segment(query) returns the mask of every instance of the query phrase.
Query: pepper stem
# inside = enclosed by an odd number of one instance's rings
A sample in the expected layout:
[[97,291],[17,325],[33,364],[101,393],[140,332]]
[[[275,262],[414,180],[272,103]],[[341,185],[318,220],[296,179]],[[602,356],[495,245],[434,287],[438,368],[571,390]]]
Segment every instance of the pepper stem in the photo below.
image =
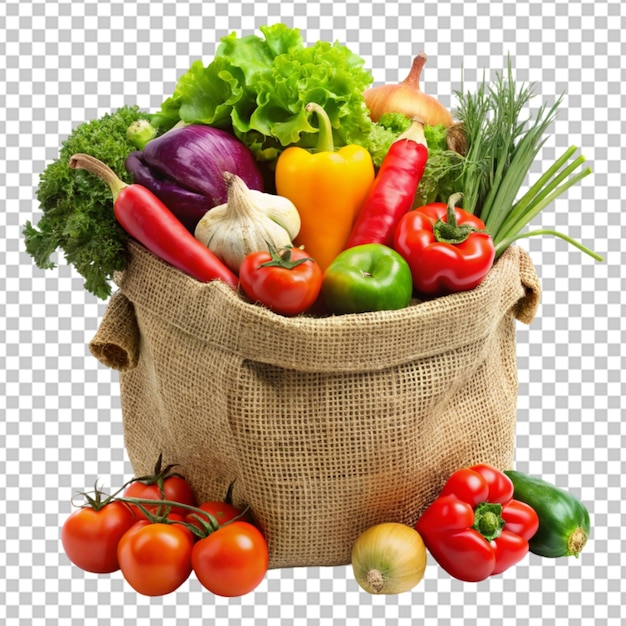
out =
[[502,517],[502,505],[498,503],[493,503],[483,502],[476,507],[474,514],[474,522],[472,527],[484,537],[488,542],[499,537],[505,525],[505,522]]
[[309,113],[313,112],[317,115],[319,131],[316,152],[334,152],[334,145],[331,122],[329,117],[325,110],[318,104],[314,102],[310,102],[305,107],[305,111]]
[[100,178],[106,182],[110,188],[115,201],[122,189],[129,186],[121,180],[109,166],[92,156],[81,153],[77,153],[72,156],[69,161],[69,167],[73,169],[84,169]]
[[454,227],[458,226],[457,222],[455,209],[457,204],[463,197],[463,193],[460,192],[453,194],[449,197],[447,211],[447,223]]
[[450,195],[448,203],[446,221],[440,219],[433,225],[433,231],[436,241],[451,244],[460,244],[467,240],[473,232],[483,232],[468,224],[458,224],[455,210],[457,202],[464,196],[461,192]]
[[408,129],[399,136],[396,141],[405,140],[410,140],[423,145],[427,148],[428,147],[424,131],[424,122],[415,116],[411,121],[412,122]]

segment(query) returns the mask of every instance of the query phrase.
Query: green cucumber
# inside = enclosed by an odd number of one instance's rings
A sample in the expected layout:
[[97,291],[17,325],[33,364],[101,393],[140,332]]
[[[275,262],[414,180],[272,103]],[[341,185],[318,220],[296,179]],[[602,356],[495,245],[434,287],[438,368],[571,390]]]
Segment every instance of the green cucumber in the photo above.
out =
[[505,474],[511,479],[514,487],[514,499],[526,503],[536,511],[539,519],[539,527],[536,533],[529,541],[529,550],[535,554],[546,557],[579,556],[588,538],[590,531],[590,519],[588,510],[579,500],[570,493],[540,478],[530,476],[518,471],[506,470]]

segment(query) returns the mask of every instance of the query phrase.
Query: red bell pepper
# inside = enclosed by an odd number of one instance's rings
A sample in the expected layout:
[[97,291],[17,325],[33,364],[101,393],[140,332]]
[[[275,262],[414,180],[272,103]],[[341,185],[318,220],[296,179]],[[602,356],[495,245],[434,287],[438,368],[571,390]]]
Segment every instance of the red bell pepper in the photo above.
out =
[[483,222],[473,215],[454,206],[463,194],[455,194],[450,197],[449,203],[433,203],[409,212],[401,218],[395,230],[393,247],[405,258],[411,269],[415,289],[422,294],[436,296],[472,289],[482,281],[492,266],[495,258],[495,249],[492,237],[486,230]]
[[504,473],[489,465],[481,464],[458,470],[451,475],[438,497],[426,510],[417,522],[416,527],[429,551],[442,568],[455,578],[469,582],[477,582],[501,573],[524,558],[529,549],[528,540],[537,532],[539,524],[538,515],[530,506],[513,499],[514,488],[511,481]]

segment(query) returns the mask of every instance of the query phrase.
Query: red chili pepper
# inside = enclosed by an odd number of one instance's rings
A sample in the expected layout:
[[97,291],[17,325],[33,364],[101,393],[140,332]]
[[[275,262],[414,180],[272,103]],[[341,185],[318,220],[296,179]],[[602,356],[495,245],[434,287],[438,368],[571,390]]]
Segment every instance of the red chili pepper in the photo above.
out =
[[496,255],[492,237],[486,230],[483,222],[473,215],[454,206],[462,194],[455,194],[450,197],[448,205],[444,203],[432,203],[410,212],[401,218],[395,232],[393,247],[405,258],[412,270],[414,288],[422,294],[435,296],[472,289],[482,281],[492,266]]
[[114,211],[116,218],[124,230],[158,257],[201,282],[207,282],[218,279],[222,280],[235,289],[238,289],[238,280],[234,273],[211,251],[192,235],[166,206],[148,189],[138,184],[127,184],[120,180],[108,166],[91,156],[84,154],[76,154],[71,157],[69,164],[71,168],[83,168],[105,180],[111,189],[114,200]]
[[429,551],[442,568],[455,578],[470,582],[477,582],[501,573],[524,558],[529,549],[528,541],[537,531],[539,524],[537,513],[529,506],[513,499],[513,483],[504,473],[489,465],[480,464],[458,470],[452,474],[436,500],[428,508],[417,522],[416,527]]
[[359,212],[345,248],[371,243],[380,243],[391,247],[396,226],[401,217],[412,208],[418,186],[423,175],[428,156],[428,151],[423,126],[419,121],[413,121],[412,125],[392,143],[386,156]]

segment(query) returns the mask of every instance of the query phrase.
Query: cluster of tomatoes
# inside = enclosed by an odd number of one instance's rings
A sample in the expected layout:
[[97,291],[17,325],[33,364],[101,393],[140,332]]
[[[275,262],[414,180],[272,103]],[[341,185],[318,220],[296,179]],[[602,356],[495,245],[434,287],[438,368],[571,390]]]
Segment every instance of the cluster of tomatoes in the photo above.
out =
[[226,597],[245,595],[255,589],[264,578],[268,568],[268,549],[266,540],[260,530],[250,522],[245,510],[240,510],[230,502],[230,490],[223,501],[209,501],[196,506],[194,494],[185,478],[172,472],[173,465],[162,469],[160,458],[153,475],[133,479],[113,495],[107,496],[96,487],[93,495],[85,494],[86,504],[72,513],[63,525],[61,537],[65,553],[73,564],[88,572],[103,574],[121,570],[126,581],[139,593],[149,596],[165,595],[176,590],[194,573],[201,584],[214,594]]

